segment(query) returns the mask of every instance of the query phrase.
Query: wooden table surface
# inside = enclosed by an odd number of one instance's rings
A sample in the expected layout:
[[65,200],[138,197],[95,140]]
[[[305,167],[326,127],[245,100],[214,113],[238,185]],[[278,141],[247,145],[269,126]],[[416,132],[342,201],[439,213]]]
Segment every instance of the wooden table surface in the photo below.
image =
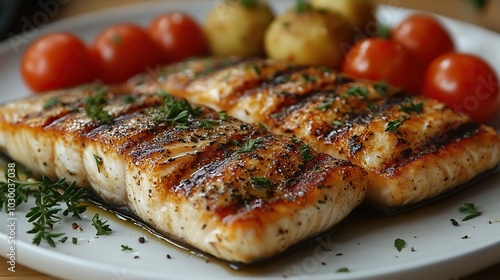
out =
[[[374,0],[375,2],[383,4],[398,5],[407,8],[433,12],[479,25],[495,31],[500,32],[500,18],[497,13],[500,12],[500,1],[494,0],[490,1],[484,10],[480,11],[475,10],[467,0],[421,0],[417,1],[409,0]],[[59,12],[54,19],[56,20],[69,17],[106,8],[110,8],[123,5],[140,2],[139,0],[108,0],[104,1],[100,0],[74,0],[70,1],[61,1],[61,3],[68,2]],[[8,272],[6,262],[0,260],[0,278],[19,279],[26,279],[40,280],[53,279],[52,277],[41,274],[26,267],[16,264],[16,273]],[[500,259],[498,264],[469,276],[461,279],[466,280],[495,280],[500,279]]]

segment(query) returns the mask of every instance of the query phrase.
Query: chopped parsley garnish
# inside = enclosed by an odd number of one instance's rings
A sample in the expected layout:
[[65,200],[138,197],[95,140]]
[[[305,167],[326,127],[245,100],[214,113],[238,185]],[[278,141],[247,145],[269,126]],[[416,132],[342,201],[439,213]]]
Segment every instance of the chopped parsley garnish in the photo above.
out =
[[469,220],[479,216],[483,213],[477,210],[474,203],[467,202],[469,203],[465,203],[463,206],[459,207],[459,212],[466,214],[468,214],[461,220],[464,221]]
[[239,154],[249,153],[253,151],[256,148],[262,145],[263,144],[263,140],[261,139],[251,139],[246,142],[245,143],[243,148],[237,150],[236,152]]
[[260,122],[258,124],[259,128],[261,128],[263,130],[268,131],[267,127],[263,124]]
[[343,267],[338,269],[335,271],[338,273],[346,273],[351,271],[346,267]]
[[84,103],[85,103],[84,109],[88,116],[94,121],[100,121],[104,123],[110,123],[113,118],[108,111],[103,108],[107,105],[107,100],[105,99],[106,91],[105,87],[101,87],[97,92],[97,93],[85,99]]
[[391,132],[395,134],[399,134],[399,132],[398,130],[404,123],[409,117],[407,116],[402,116],[401,118],[396,120],[390,121],[387,125],[385,129],[385,132]]
[[133,251],[133,248],[130,247],[126,245],[121,245],[121,250],[124,251]]
[[271,187],[271,183],[269,180],[269,179],[262,177],[252,177],[250,181],[252,185],[253,188],[257,190],[265,189],[269,189]]
[[51,98],[43,105],[43,109],[49,109],[55,106],[60,103],[60,100],[58,96],[55,96]]
[[111,234],[112,230],[107,223],[107,221],[103,221],[100,219],[99,218],[99,214],[97,213],[93,216],[92,221],[92,225],[96,228],[97,232],[96,235],[107,235]]
[[76,237],[72,237],[72,244],[76,245],[78,243],[78,239]]
[[412,99],[408,98],[400,105],[399,110],[400,111],[410,114],[415,113],[413,114],[418,114],[422,112],[424,103],[422,102],[417,103],[415,104]]
[[406,247],[406,243],[403,239],[397,238],[396,240],[395,238],[394,245],[399,252],[401,252],[404,247]]

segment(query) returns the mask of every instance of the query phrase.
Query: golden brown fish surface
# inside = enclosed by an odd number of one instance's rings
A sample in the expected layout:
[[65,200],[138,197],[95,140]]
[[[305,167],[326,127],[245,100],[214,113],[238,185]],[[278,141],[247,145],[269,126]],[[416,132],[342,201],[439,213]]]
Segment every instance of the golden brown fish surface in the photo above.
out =
[[367,183],[365,171],[344,160],[337,160],[325,154],[318,153],[296,139],[275,135],[207,109],[191,107],[187,102],[174,99],[167,94],[144,94],[128,93],[121,87],[86,86],[16,101],[0,106],[0,149],[13,159],[25,165],[36,174],[44,174],[54,179],[63,177],[92,192],[109,206],[127,207],[140,219],[161,233],[181,241],[224,260],[248,263],[275,255],[300,242],[331,228],[349,214],[364,199]]
[[[349,161],[364,168],[369,174],[370,184],[366,201],[380,209],[393,209],[430,199],[453,189],[469,181],[479,174],[492,168],[500,162],[500,138],[491,127],[475,123],[468,117],[455,111],[443,104],[424,97],[411,97],[385,84],[354,79],[326,68],[289,65],[285,63],[268,60],[209,59],[188,62],[160,69],[154,73],[137,77],[129,82],[130,87],[145,91],[159,87],[175,95],[183,97],[194,103],[208,106],[216,110],[225,110],[230,115],[248,123],[262,124],[272,132],[299,138],[318,150]],[[138,81],[144,82],[145,86],[137,86]]]

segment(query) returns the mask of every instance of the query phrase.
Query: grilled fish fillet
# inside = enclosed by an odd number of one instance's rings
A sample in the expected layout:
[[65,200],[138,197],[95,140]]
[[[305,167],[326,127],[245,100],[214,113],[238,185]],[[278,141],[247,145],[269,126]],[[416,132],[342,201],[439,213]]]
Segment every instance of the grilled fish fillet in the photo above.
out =
[[250,263],[279,253],[299,242],[329,229],[343,219],[364,199],[367,183],[366,172],[353,164],[316,152],[300,141],[286,137],[273,135],[263,130],[230,118],[226,120],[217,113],[207,109],[193,109],[189,118],[183,120],[177,115],[168,115],[179,106],[189,106],[166,95],[128,93],[121,87],[100,87],[88,86],[28,98],[0,106],[0,149],[14,160],[24,164],[36,174],[44,174],[54,179],[63,177],[90,191],[110,207],[126,207],[140,219],[164,235],[177,239],[219,258],[233,262]]
[[[282,62],[268,60],[208,59],[188,62],[160,69],[154,73],[137,77],[128,82],[130,87],[146,92],[156,88],[161,88],[175,95],[186,98],[193,103],[208,106],[216,110],[225,110],[230,115],[248,123],[262,124],[274,133],[300,138],[317,150],[348,161],[366,169],[370,182],[366,201],[376,208],[387,212],[436,197],[461,185],[498,164],[500,160],[500,138],[492,128],[475,123],[468,117],[439,102],[422,97],[411,97],[385,84],[353,79],[323,67],[292,66]],[[138,81],[143,82],[141,86],[137,86]]]

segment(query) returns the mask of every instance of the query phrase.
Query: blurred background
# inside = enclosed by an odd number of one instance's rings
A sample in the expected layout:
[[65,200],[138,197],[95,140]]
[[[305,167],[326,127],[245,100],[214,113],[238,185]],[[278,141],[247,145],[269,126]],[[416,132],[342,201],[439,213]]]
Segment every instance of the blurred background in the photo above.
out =
[[[100,0],[0,0],[0,41],[5,39],[13,35],[47,23],[85,13],[107,8],[139,2],[151,1],[153,0],[108,0],[104,1]],[[373,0],[375,3],[396,6],[437,13],[442,15],[476,24],[500,33],[500,17],[497,16],[500,11],[500,1],[496,0],[383,0]]]

